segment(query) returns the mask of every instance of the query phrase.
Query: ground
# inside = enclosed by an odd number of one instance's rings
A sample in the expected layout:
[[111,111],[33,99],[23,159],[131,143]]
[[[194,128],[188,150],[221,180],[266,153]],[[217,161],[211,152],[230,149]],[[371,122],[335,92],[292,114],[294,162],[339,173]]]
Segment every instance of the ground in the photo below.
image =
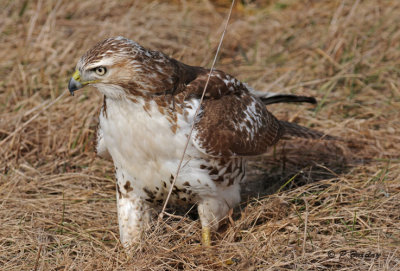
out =
[[93,139],[102,97],[93,89],[87,88],[70,97],[67,92],[67,83],[80,56],[96,42],[110,36],[123,35],[153,49],[160,50],[188,64],[210,67],[229,7],[229,1],[98,1],[4,0],[0,20],[0,270],[191,270],[400,270],[400,16],[399,0],[339,1],[273,0],[265,1],[238,1],[216,66],[258,89],[315,96],[320,103],[315,107],[308,105],[276,105],[268,107],[276,116],[343,138],[339,142],[294,140],[282,142],[268,154],[252,161],[249,184],[243,188],[243,204],[233,212],[232,217],[213,238],[214,247],[204,250],[200,245],[200,224],[195,213],[178,213],[154,224],[143,243],[128,253],[119,244],[115,197],[115,183],[112,163],[94,156]]

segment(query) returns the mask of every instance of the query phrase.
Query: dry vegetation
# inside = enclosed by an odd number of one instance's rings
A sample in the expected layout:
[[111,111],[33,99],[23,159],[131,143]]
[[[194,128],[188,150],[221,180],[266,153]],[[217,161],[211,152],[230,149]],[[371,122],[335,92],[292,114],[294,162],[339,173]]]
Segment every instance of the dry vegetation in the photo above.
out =
[[[118,237],[113,170],[111,163],[95,157],[92,142],[101,97],[94,89],[86,88],[72,97],[67,94],[66,85],[79,56],[96,42],[109,36],[124,35],[148,47],[160,50],[189,64],[209,66],[215,52],[230,1],[112,1],[100,0],[78,1],[25,0],[15,1],[2,0],[0,15],[0,270],[172,270],[176,269],[211,270],[222,269],[245,270],[400,270],[400,15],[400,0],[336,1],[281,0],[259,1],[238,5],[235,9],[217,66],[258,89],[312,95],[318,98],[320,104],[316,108],[306,105],[276,105],[269,107],[277,116],[339,136],[346,140],[341,142],[316,142],[293,140],[280,143],[272,153],[253,162],[251,181],[244,191],[247,196],[233,216],[233,223],[227,224],[214,238],[216,246],[205,250],[199,246],[199,223],[195,214],[170,216],[154,226],[143,243],[128,253],[121,248]],[[374,258],[360,256],[369,252],[380,255]]]

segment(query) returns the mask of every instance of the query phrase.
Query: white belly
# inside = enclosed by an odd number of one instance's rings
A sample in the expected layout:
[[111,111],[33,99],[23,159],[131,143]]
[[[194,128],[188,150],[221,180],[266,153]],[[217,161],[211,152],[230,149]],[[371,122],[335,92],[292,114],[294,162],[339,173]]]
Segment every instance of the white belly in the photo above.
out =
[[[136,194],[146,196],[143,192],[144,188],[151,191],[161,191],[169,189],[171,179],[171,175],[175,175],[190,129],[190,121],[194,112],[189,112],[187,120],[181,115],[178,116],[178,128],[175,133],[171,130],[172,125],[164,114],[160,113],[155,102],[151,101],[147,111],[143,108],[143,102],[135,103],[129,101],[113,100],[107,99],[107,107],[106,114],[100,114],[100,129],[102,129],[104,142],[114,162],[117,173],[117,179],[123,179],[130,182]],[[199,194],[215,194],[215,185],[205,170],[200,169],[200,164],[204,161],[200,158],[203,156],[190,142],[176,186],[180,189],[186,181],[190,184],[191,190]],[[193,106],[194,110],[197,104]]]

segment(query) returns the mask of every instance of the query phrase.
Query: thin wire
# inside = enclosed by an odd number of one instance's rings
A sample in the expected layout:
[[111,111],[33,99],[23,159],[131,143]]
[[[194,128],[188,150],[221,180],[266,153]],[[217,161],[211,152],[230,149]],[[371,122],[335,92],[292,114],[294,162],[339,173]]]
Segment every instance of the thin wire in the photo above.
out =
[[235,0],[232,0],[232,2],[228,16],[225,25],[223,32],[220,39],[219,43],[210,71],[204,88],[202,94],[199,105],[196,110],[195,114],[194,115],[193,121],[181,158],[175,175],[168,194],[159,217],[162,219],[165,212],[165,210],[169,200],[172,193],[173,188],[179,175],[187,148],[191,138],[193,130],[194,130],[195,120],[198,114],[205,95],[209,82],[212,73],[214,69],[215,64],[225,35],[235,2]]

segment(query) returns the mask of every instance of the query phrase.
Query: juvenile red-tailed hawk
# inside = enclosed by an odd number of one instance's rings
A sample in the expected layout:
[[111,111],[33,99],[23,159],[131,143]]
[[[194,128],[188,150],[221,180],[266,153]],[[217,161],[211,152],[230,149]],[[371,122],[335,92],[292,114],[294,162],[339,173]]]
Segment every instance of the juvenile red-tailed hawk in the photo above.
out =
[[292,123],[277,120],[266,108],[265,104],[296,101],[315,102],[314,98],[289,95],[269,95],[261,96],[250,87],[229,75],[217,70],[212,72],[206,94],[197,118],[194,115],[210,71],[200,67],[188,66],[157,51],[151,51],[128,39],[121,37],[107,39],[99,43],[83,55],[76,66],[76,70],[68,85],[71,94],[86,85],[92,85],[104,95],[104,101],[99,118],[99,128],[97,132],[97,153],[102,157],[111,157],[115,165],[117,184],[117,202],[121,244],[128,246],[139,239],[150,218],[150,208],[162,205],[166,198],[179,163],[192,123],[195,122],[193,134],[185,156],[180,174],[173,189],[170,204],[197,204],[203,232],[203,244],[210,245],[210,229],[216,229],[220,220],[226,216],[229,210],[240,202],[240,183],[245,180],[246,161],[248,157],[263,154],[284,135],[319,138],[322,134]]

